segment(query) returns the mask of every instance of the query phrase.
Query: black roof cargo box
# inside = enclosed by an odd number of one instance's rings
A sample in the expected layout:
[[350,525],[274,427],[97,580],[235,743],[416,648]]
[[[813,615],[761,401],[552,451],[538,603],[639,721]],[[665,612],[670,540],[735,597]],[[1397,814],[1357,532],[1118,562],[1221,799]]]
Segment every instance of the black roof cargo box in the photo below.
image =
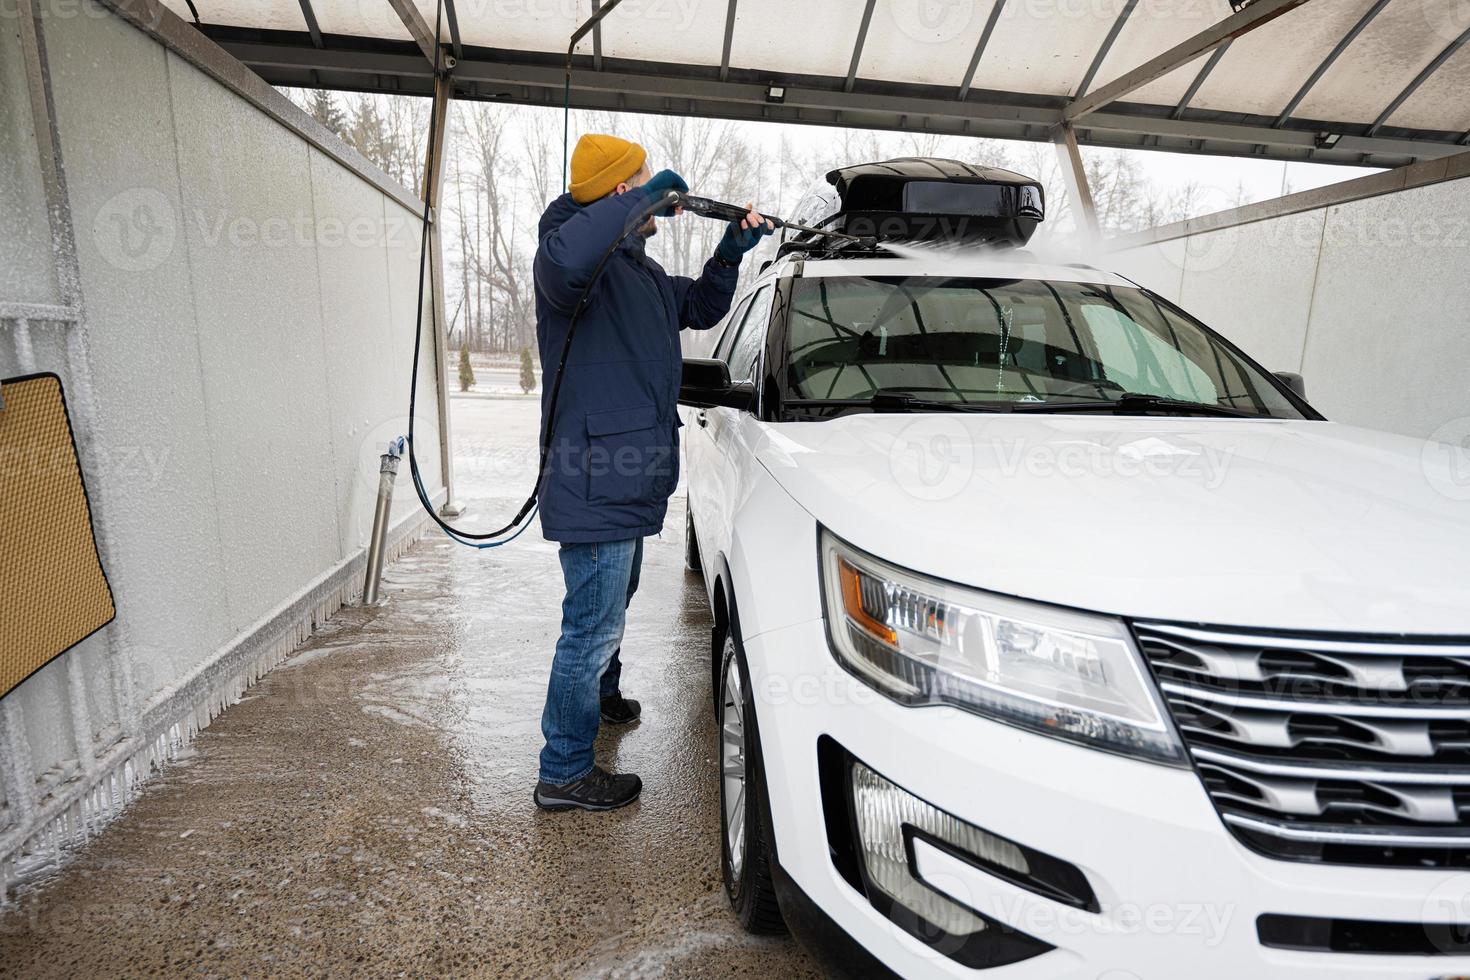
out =
[[[941,158],[907,157],[839,168],[829,172],[798,204],[791,218],[797,223],[882,240],[934,241],[945,240],[1025,246],[1044,217],[1044,191],[1039,181],[1010,171]],[[802,241],[806,236],[800,232],[786,232],[782,240]]]

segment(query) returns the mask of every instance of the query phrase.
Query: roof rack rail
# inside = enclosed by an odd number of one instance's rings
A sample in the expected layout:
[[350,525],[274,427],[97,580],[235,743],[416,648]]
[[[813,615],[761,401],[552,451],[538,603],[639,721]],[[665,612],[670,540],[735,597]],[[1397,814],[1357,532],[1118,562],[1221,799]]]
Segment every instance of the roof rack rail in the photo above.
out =
[[776,259],[792,254],[798,254],[809,257],[840,257],[847,258],[880,257],[882,253],[881,247],[876,240],[868,240],[860,242],[846,241],[839,241],[823,238],[785,240],[779,245],[776,252]]

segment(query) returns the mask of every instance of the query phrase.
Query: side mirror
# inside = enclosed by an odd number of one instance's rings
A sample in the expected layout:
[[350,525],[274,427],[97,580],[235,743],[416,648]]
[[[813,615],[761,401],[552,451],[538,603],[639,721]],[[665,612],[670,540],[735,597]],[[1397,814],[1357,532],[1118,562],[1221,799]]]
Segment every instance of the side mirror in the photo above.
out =
[[698,408],[719,407],[728,407],[743,411],[751,411],[755,404],[755,386],[749,381],[731,382],[727,363],[721,360],[706,358],[684,358],[680,391],[678,400],[680,404]]
[[1288,372],[1274,372],[1275,377],[1284,384],[1295,394],[1302,399],[1306,399],[1306,388],[1304,378],[1300,373]]

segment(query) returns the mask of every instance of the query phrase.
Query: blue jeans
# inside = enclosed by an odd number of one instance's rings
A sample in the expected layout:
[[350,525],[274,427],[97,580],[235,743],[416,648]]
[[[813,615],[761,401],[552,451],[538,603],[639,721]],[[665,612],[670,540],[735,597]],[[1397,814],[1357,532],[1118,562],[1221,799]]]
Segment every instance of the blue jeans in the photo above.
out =
[[618,694],[621,671],[620,645],[624,630],[626,608],[637,588],[644,542],[639,538],[625,541],[561,545],[559,555],[566,591],[562,607],[562,626],[553,661],[541,726],[546,743],[540,755],[540,780],[559,785],[579,779],[593,769],[594,759],[593,745],[600,725],[600,698]]

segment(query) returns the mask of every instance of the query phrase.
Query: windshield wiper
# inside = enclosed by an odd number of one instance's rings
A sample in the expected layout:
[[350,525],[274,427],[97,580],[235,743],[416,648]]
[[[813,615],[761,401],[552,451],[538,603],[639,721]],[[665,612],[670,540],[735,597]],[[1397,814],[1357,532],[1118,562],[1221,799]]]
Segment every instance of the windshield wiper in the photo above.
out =
[[1077,413],[1100,412],[1124,415],[1158,413],[1240,418],[1267,418],[1267,416],[1210,403],[1200,403],[1145,394],[1129,393],[1115,400],[1079,401],[1017,405],[1011,410],[1020,413]]
[[1005,410],[997,406],[975,403],[920,398],[907,390],[899,388],[881,388],[862,398],[833,398],[787,399],[783,404],[797,408],[865,408],[878,413],[894,413],[932,411],[949,412],[996,412]]
[[882,388],[873,392],[868,400],[869,407],[875,412],[940,411],[960,412],[967,411],[995,411],[990,407],[973,403],[919,398],[909,391],[895,388]]

